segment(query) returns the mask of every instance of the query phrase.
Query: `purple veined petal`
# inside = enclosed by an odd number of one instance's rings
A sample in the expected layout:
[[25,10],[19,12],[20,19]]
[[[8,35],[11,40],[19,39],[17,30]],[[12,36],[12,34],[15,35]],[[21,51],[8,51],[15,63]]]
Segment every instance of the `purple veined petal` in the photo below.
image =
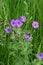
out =
[[16,21],[17,27],[19,27],[20,28],[23,24],[18,18]]
[[26,37],[25,35],[25,39],[28,41],[32,40],[31,39],[31,37],[27,35]]
[[39,23],[37,21],[33,21],[32,25],[34,29],[35,27],[35,29],[39,28]]
[[13,18],[10,23],[12,27],[13,26],[14,28],[14,26],[18,26],[16,24],[16,22]]
[[20,16],[21,23],[22,22],[26,22],[26,17],[24,16]]
[[5,32],[8,33],[12,32],[12,29],[11,31],[10,27],[7,26],[5,29]]

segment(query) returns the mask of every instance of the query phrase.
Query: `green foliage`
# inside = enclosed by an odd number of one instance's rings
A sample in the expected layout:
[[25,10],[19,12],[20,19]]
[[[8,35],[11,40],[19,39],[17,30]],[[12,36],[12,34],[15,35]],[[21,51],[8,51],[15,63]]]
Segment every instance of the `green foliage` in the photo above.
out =
[[[41,60],[37,59],[37,54],[41,52],[42,54],[43,52],[43,0],[0,0],[0,65],[43,65],[43,60]],[[12,19],[17,19],[22,15],[26,16],[26,21],[23,25],[22,28],[18,29],[19,28],[12,28],[10,25],[11,18]],[[32,38],[31,42],[27,42],[24,38],[24,37],[26,34],[25,33],[26,31],[30,32],[31,36],[32,34],[33,40]],[[40,26],[37,30],[36,28],[36,30],[32,28],[32,23],[34,20],[38,21]],[[15,32],[13,32],[10,34],[6,34],[4,30],[5,30],[5,28],[7,25],[11,27],[11,29]]]

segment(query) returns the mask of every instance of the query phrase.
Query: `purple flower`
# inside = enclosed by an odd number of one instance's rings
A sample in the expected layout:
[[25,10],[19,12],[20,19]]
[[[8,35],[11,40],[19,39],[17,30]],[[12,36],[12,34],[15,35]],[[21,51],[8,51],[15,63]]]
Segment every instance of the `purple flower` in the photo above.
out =
[[27,35],[26,37],[25,35],[25,39],[28,41],[32,40],[31,39],[31,37]]
[[39,23],[37,21],[33,21],[32,25],[35,29],[39,27]]
[[17,27],[21,27],[23,24],[18,18],[16,21],[16,23]]
[[30,33],[28,32],[24,32],[28,35]]
[[10,24],[12,25],[10,26],[14,26],[12,27],[16,26],[16,21],[13,19],[12,19]]
[[41,59],[43,58],[43,53],[39,53],[41,54],[38,54],[38,58]]
[[26,17],[24,16],[20,16],[20,20],[23,22],[26,22]]
[[10,33],[11,31],[10,27],[7,26],[5,29],[6,34],[7,33]]

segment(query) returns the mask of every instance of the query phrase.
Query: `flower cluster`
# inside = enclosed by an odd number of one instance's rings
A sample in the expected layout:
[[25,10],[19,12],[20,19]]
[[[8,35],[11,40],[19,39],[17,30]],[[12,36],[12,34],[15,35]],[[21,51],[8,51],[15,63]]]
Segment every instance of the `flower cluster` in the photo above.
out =
[[[20,16],[20,19],[15,19],[17,20],[13,19],[12,19],[10,23],[12,27],[16,27],[20,28],[23,24],[23,22],[26,22],[26,17],[24,16]],[[6,34],[7,33],[10,33],[11,31],[10,27],[8,25],[5,29]]]
[[[20,19],[15,19],[17,20],[13,19],[11,20],[10,25],[13,27],[18,27],[18,28],[22,27],[23,23],[26,22],[26,17],[24,16],[20,16]],[[37,21],[33,21],[32,23],[32,27],[35,29],[39,28],[39,23]],[[28,42],[29,41],[31,40],[31,36],[29,35],[30,33],[29,32],[25,32],[26,34],[25,38]],[[11,28],[8,26],[6,26],[5,31],[7,33],[8,33],[12,32]],[[41,52],[39,55],[38,53],[38,58],[41,59],[43,58],[43,54]]]
[[10,25],[11,23],[11,26],[15,27],[19,27],[20,28],[23,24],[23,22],[26,22],[26,17],[24,16],[20,16],[20,19],[15,19],[17,20],[12,19]]
[[[10,23],[11,26],[14,27],[18,27],[18,28],[22,27],[23,23],[26,22],[26,17],[24,16],[20,16],[20,18],[15,20],[16,19],[12,19]],[[39,27],[39,23],[37,21],[33,21],[32,23],[32,27],[36,29]],[[29,32],[26,32],[25,40],[26,39],[28,41],[32,40],[31,39],[31,35],[30,37]],[[5,32],[8,33],[12,32],[12,31],[8,25],[5,29]]]

